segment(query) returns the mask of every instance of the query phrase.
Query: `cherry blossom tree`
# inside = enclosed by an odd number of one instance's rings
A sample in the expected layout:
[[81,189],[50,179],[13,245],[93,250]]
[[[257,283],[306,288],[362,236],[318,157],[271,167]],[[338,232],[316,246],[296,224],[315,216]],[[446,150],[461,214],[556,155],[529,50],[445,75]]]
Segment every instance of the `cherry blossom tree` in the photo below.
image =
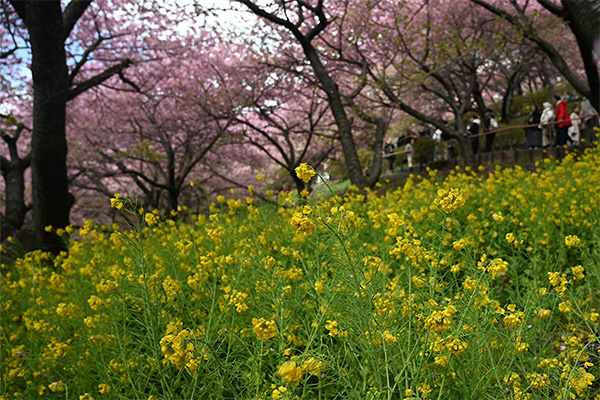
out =
[[[77,67],[73,70],[74,74],[69,78],[65,45],[76,24],[90,5],[91,1],[71,1],[63,10],[60,1],[35,2],[31,1],[9,1],[14,10],[26,28],[28,36],[27,41],[31,46],[31,65],[33,84],[33,122],[31,148],[31,161],[33,185],[33,202],[34,228],[38,247],[42,249],[57,252],[63,247],[59,238],[46,232],[44,228],[48,225],[63,227],[69,224],[69,213],[73,200],[68,190],[67,169],[66,163],[67,151],[65,124],[66,104],[68,100],[84,90],[88,84],[87,80],[73,87],[73,79],[78,71]],[[96,82],[100,82],[121,71],[129,65],[131,61],[125,60],[112,67],[111,71],[97,77]]]
[[[493,55],[501,51],[499,46],[486,46],[486,41],[492,29],[486,26],[494,22],[492,18],[483,19],[476,15],[467,13],[464,4],[437,2],[414,2],[400,7],[392,8],[390,13],[379,9],[372,23],[377,28],[361,44],[354,47],[366,62],[368,79],[379,95],[382,104],[398,109],[426,124],[432,125],[458,140],[466,163],[473,163],[473,157],[463,118],[464,114],[470,111],[485,112],[486,105],[483,96],[484,90],[491,78],[485,67]],[[456,122],[454,126],[446,124],[443,120],[449,112],[453,114]]]
[[[234,118],[235,124],[232,128],[221,152],[230,147],[236,149],[231,152],[237,154],[249,145],[254,147],[273,164],[287,172],[299,192],[306,188],[306,184],[296,176],[295,168],[304,162],[318,169],[337,146],[337,142],[332,127],[333,123],[326,100],[320,96],[320,90],[315,87],[311,87],[288,72],[281,71],[277,74],[271,69],[256,63],[248,63],[231,71],[238,76],[243,75],[241,82],[233,82],[236,86],[241,83],[244,87],[244,107],[238,110]],[[228,84],[220,70],[220,84],[224,86]],[[217,119],[229,118],[229,115],[212,115]]]
[[[98,85],[107,85],[119,89],[127,87],[137,90],[137,85],[124,71],[134,63],[157,57],[156,49],[169,41],[169,36],[174,32],[178,22],[160,16],[167,16],[159,3],[142,0],[133,3],[119,0],[79,1],[62,2],[58,0],[41,2],[2,0],[3,19],[2,44],[7,43],[8,49],[1,54],[10,56],[20,55],[21,65],[3,65],[3,69],[18,70],[31,63],[33,95],[31,154],[31,163],[33,187],[33,218],[37,247],[55,252],[62,249],[63,243],[58,237],[45,231],[46,226],[63,227],[69,224],[69,214],[74,201],[73,195],[69,193],[69,182],[67,172],[67,142],[65,129],[67,102]],[[151,35],[151,27],[162,26],[162,35]],[[178,21],[186,20],[186,13],[180,9]],[[86,112],[71,108],[72,112]]]
[[[100,88],[81,98],[73,106],[90,110],[93,106],[98,111],[80,115],[74,114],[70,126],[76,134],[73,138],[75,154],[71,161],[74,186],[86,191],[112,195],[116,190],[132,198],[139,197],[147,209],[159,209],[167,213],[179,209],[182,194],[193,189],[197,190],[210,174],[203,165],[205,159],[228,131],[235,119],[235,110],[243,106],[244,95],[219,82],[218,75],[236,67],[237,59],[227,59],[207,44],[208,39],[201,38],[195,41],[187,41],[178,50],[178,54],[171,53],[170,57],[135,68],[136,75],[148,77],[140,85],[140,92],[116,92]],[[96,149],[96,158],[77,156],[90,148]]]
[[[551,0],[537,0],[537,8],[525,1],[512,0],[506,5],[487,0],[470,0],[503,19],[508,23],[518,28],[520,33],[535,44],[548,58],[555,67],[574,88],[585,97],[589,99],[595,109],[600,112],[600,76],[598,68],[600,39],[600,5],[594,0],[561,0],[560,4]],[[552,38],[545,35],[547,25],[539,26],[539,5],[556,17],[550,24],[558,25],[565,24],[570,29],[579,49],[586,79],[582,79],[581,75],[569,60],[566,60],[560,48],[555,45]]]
[[[273,2],[270,7],[264,7],[258,2],[247,0],[235,0],[234,2],[242,4],[251,12],[263,19],[275,31],[276,45],[283,49],[280,54],[287,61],[278,60],[278,65],[285,66],[290,70],[305,76],[307,67],[314,82],[325,93],[331,114],[335,122],[349,177],[352,183],[362,188],[373,184],[378,180],[381,169],[381,149],[386,129],[385,116],[375,115],[368,115],[376,127],[372,146],[376,158],[366,178],[358,157],[356,140],[349,112],[356,112],[356,101],[353,106],[350,100],[358,95],[364,86],[359,80],[355,89],[347,91],[350,80],[345,80],[343,76],[351,69],[354,75],[361,75],[362,68],[359,61],[348,62],[334,52],[330,51],[330,43],[338,42],[335,38],[348,38],[344,29],[345,14],[350,3],[346,1],[332,2],[327,8],[323,1],[311,2],[300,0],[281,0]],[[355,113],[366,118],[368,113]],[[375,124],[375,118],[380,120]]]

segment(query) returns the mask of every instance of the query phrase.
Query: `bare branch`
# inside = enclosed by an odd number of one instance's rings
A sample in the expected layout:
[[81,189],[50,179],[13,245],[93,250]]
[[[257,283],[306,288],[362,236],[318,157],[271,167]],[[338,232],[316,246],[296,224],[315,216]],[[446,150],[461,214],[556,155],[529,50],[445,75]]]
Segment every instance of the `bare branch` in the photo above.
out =
[[72,0],[65,9],[63,13],[63,20],[64,40],[68,37],[79,19],[83,14],[88,7],[92,2],[92,0]]
[[101,73],[77,85],[69,91],[67,96],[67,100],[70,100],[76,97],[80,94],[88,90],[93,87],[101,84],[108,79],[115,75],[119,74],[126,68],[132,64],[132,60],[126,59],[117,64],[113,66]]

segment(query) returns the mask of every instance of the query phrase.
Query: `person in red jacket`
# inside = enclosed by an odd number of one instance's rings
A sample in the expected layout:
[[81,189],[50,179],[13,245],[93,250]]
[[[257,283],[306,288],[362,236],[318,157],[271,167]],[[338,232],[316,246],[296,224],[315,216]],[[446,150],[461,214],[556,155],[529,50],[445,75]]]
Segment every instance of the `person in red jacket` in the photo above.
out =
[[561,99],[559,95],[554,95],[554,102],[556,109],[557,133],[557,145],[560,146],[567,144],[567,142],[572,142],[572,140],[568,134],[568,128],[572,125],[566,101]]

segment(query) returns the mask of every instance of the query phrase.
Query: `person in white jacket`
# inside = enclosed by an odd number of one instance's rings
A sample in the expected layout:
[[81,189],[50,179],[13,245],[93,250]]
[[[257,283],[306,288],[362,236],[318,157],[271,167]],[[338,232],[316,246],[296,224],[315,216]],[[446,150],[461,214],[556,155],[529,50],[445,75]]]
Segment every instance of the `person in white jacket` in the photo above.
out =
[[548,102],[544,102],[543,105],[544,108],[540,118],[540,126],[542,129],[542,146],[547,147],[551,145],[553,141],[552,133],[553,131],[553,125],[550,125],[554,118],[554,113],[552,109],[552,105]]
[[575,146],[579,145],[580,139],[580,130],[581,122],[580,113],[581,111],[580,106],[576,105],[573,109],[570,115],[572,126],[568,128],[568,133],[573,141],[573,145]]

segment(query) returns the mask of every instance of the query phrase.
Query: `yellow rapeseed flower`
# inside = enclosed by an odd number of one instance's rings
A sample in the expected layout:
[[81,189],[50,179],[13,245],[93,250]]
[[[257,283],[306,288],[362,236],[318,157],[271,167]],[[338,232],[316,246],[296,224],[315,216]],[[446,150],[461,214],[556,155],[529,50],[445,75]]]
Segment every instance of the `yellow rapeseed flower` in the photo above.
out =
[[550,316],[551,314],[551,310],[547,309],[540,309],[538,313],[538,316],[541,318],[546,318]]
[[252,318],[252,324],[254,325],[252,329],[258,338],[262,340],[267,340],[276,336],[277,335],[276,322],[271,320],[266,320],[263,318]]
[[310,357],[310,358],[303,362],[301,368],[305,371],[314,376],[318,376],[326,369],[326,365],[321,361],[314,358],[315,357]]
[[575,280],[582,280],[585,278],[584,271],[584,267],[581,265],[577,265],[579,266],[573,267],[571,269],[572,273]]
[[570,248],[579,247],[581,243],[581,239],[578,236],[574,235],[567,235],[564,240],[567,247]]
[[99,393],[103,394],[107,394],[111,392],[111,388],[109,385],[102,383],[98,385],[98,389]]
[[310,181],[312,177],[316,175],[315,171],[305,163],[301,163],[300,166],[295,169],[296,174],[298,178],[299,178],[306,183]]
[[61,380],[53,382],[47,386],[53,392],[61,392],[65,391],[65,387],[64,383]]
[[122,207],[123,209],[123,200],[121,200],[121,196],[119,193],[115,193],[113,198],[110,199],[111,208],[115,208],[119,211]]
[[278,375],[282,377],[285,381],[297,387],[302,376],[302,369],[298,367],[294,361],[287,361],[281,365],[278,369]]
[[461,207],[466,203],[464,199],[457,189],[454,188],[449,190],[447,189],[439,189],[437,193],[438,197],[434,200],[434,204],[438,206],[443,212],[447,214],[451,213]]
[[298,231],[305,234],[309,234],[316,229],[316,225],[311,219],[307,217],[301,212],[295,212],[290,221],[291,225]]
[[150,226],[156,224],[158,221],[156,215],[153,213],[146,213],[145,215],[145,219],[146,223]]

